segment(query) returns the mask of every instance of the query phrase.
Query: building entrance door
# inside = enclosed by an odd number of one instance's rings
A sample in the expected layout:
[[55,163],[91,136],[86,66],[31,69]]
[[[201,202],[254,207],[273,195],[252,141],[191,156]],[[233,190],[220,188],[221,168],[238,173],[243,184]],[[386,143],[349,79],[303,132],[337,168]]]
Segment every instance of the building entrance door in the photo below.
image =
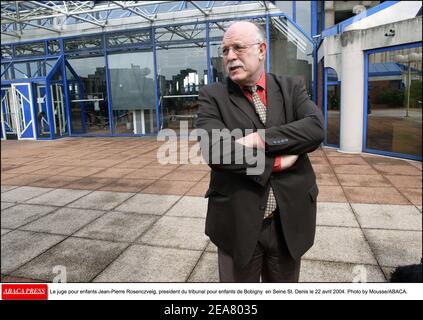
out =
[[52,101],[52,105],[54,117],[53,116],[54,126],[54,132],[55,136],[63,136],[68,134],[67,127],[67,118],[64,99],[63,90],[63,83],[52,83],[50,86]]
[[12,97],[13,104],[12,109],[14,109],[14,116],[16,123],[17,135],[18,139],[35,139],[35,128],[33,104],[32,89],[31,83],[16,83],[11,85],[12,91]]
[[17,139],[16,122],[15,113],[13,105],[12,94],[11,95],[12,89],[9,87],[1,88],[1,139]]

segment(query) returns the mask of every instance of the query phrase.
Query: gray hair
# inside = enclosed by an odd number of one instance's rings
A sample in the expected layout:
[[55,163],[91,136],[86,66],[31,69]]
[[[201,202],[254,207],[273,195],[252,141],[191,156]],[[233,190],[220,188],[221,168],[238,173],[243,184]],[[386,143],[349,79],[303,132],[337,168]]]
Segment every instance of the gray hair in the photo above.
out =
[[237,23],[238,22],[247,22],[252,24],[256,27],[257,31],[257,41],[261,43],[265,43],[266,41],[266,34],[265,30],[261,25],[254,21],[244,20],[239,20],[241,21],[236,21],[231,24],[228,28],[233,24]]
[[264,29],[261,25],[256,22],[252,21],[248,21],[255,25],[257,29],[257,34],[258,36],[257,41],[262,42],[266,42],[266,33]]

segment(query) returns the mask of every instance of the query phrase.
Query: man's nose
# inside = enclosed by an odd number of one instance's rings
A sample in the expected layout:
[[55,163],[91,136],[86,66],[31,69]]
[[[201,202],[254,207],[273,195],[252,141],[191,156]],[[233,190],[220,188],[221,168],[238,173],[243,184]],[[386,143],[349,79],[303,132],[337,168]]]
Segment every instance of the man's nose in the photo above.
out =
[[228,50],[227,59],[230,61],[236,60],[238,58],[237,55],[232,48],[233,47],[229,47]]

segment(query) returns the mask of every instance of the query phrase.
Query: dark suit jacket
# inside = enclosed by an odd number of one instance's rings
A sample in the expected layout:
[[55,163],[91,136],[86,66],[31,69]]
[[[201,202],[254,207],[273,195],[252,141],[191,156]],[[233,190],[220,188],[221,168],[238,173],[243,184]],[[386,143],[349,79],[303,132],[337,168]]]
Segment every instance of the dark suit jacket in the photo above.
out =
[[[265,169],[261,175],[247,175],[248,161],[238,164],[209,163],[212,170],[210,186],[205,196],[209,198],[206,222],[206,233],[217,246],[232,256],[235,264],[241,267],[247,264],[251,258],[256,246],[261,228],[270,183],[273,189],[278,204],[283,232],[289,251],[294,258],[300,257],[313,245],[315,233],[316,217],[316,200],[318,193],[315,175],[307,154],[319,146],[324,137],[323,118],[321,112],[310,99],[302,82],[291,77],[278,77],[267,73],[266,77],[267,97],[267,118],[265,127],[261,123],[252,103],[247,99],[238,85],[227,79],[227,84],[217,83],[201,88],[199,95],[199,108],[196,127],[207,131],[211,135],[211,129],[265,129],[266,154]],[[301,155],[292,167],[279,173],[272,172],[275,155],[297,154]],[[210,142],[206,150],[209,156],[222,147]]]

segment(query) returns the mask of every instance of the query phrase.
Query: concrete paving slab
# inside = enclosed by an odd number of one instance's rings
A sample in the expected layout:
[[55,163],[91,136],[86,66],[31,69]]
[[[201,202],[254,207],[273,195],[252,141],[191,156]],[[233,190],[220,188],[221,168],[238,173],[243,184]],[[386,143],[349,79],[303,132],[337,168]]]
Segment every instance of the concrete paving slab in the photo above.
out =
[[116,207],[129,198],[135,194],[133,193],[123,193],[103,191],[95,191],[87,195],[68,205],[69,207],[78,208],[83,208],[99,210],[110,210]]
[[62,208],[55,212],[39,219],[21,228],[23,230],[57,234],[66,235],[70,235],[74,233],[84,226],[105,213],[103,211],[84,209]]
[[201,255],[201,251],[196,251],[168,248],[144,246],[142,245],[133,245],[97,277],[92,282],[185,282]]
[[415,264],[419,263],[422,256],[422,235],[421,231],[409,231],[362,229],[380,265],[386,267],[392,267]]
[[376,265],[377,263],[368,244],[365,239],[361,229],[356,228],[334,227],[318,226],[316,232],[316,236],[314,245],[304,256],[305,259],[339,262]]
[[6,276],[2,276],[1,278],[1,282],[4,283],[41,283],[44,281],[38,280],[34,280],[34,279],[18,277]]
[[421,176],[421,170],[418,169],[408,164],[407,162],[403,161],[404,165],[379,164],[373,165],[373,167],[382,173],[388,175],[412,175]]
[[413,205],[418,206],[422,204],[422,189],[420,188],[399,188],[399,190]]
[[168,217],[165,216],[156,222],[137,242],[153,245],[182,248],[184,249],[203,250],[207,243],[208,237],[204,234],[205,224],[205,220],[196,218]]
[[19,186],[5,185],[1,185],[1,193],[12,190],[18,187]]
[[89,282],[108,265],[117,258],[127,245],[122,243],[116,243],[97,240],[90,240],[74,238],[71,237],[46,252],[16,271],[11,274],[12,276],[27,277],[43,280],[50,283],[58,274],[53,272],[54,266],[62,266],[66,269],[67,282]]
[[14,230],[8,229],[3,229],[2,227],[1,232],[1,236],[2,236]]
[[30,187],[26,186],[22,186],[9,191],[5,192],[1,194],[1,199],[2,201],[11,202],[24,202],[30,199],[53,190],[54,189],[48,188]]
[[342,186],[348,186],[371,187],[391,187],[391,183],[385,178],[381,175],[373,175],[353,174],[337,174],[339,181]]
[[360,227],[349,204],[347,203],[336,203],[322,202],[317,204],[317,225],[335,226],[356,227]]
[[85,237],[95,239],[114,241],[133,242],[149,227],[159,218],[157,216],[136,214],[137,213],[115,212],[109,212],[102,217],[91,223],[80,230],[73,236]]
[[136,194],[136,195],[130,199],[126,201],[115,209],[116,211],[131,212],[145,214],[163,215],[181,196],[166,195],[144,194]]
[[331,173],[316,173],[317,182],[318,186],[338,186],[340,185],[335,174]]
[[210,181],[200,181],[200,182],[193,186],[190,190],[185,193],[185,195],[189,196],[193,196],[204,197],[204,196],[209,188]]
[[341,186],[330,186],[320,185],[318,186],[319,190],[318,201],[321,202],[331,202],[346,203],[348,202]]
[[416,206],[406,205],[389,205],[367,204],[351,204],[356,214],[362,228],[384,229],[407,230],[422,230],[422,217]]
[[422,186],[422,177],[420,176],[414,176],[394,175],[386,175],[385,177],[395,186],[401,188],[421,188]]
[[2,274],[8,274],[58,243],[64,239],[64,236],[44,234],[24,231],[15,230],[15,231],[8,233],[1,238],[1,270]]
[[146,193],[154,194],[171,195],[177,195],[182,196],[192,188],[198,182],[194,181],[180,181],[162,180],[158,180],[146,188],[141,192]]
[[208,200],[202,197],[197,197],[185,196],[177,202],[166,214],[166,216],[171,216],[192,217],[205,218],[206,216]]
[[1,211],[1,227],[14,229],[24,225],[33,221],[57,209],[57,207],[36,205],[18,204],[17,205]]
[[382,267],[382,271],[383,271],[385,276],[387,280],[387,282],[391,282],[390,280],[393,272],[394,272],[396,268],[390,267]]
[[87,194],[92,191],[84,190],[62,189],[57,189],[50,192],[46,193],[42,195],[26,201],[26,203],[37,204],[51,205],[60,206],[64,206]]
[[411,203],[395,188],[393,187],[344,187],[344,191],[350,203],[388,204],[402,204],[406,205]]
[[214,243],[210,241],[205,251],[208,252],[213,252],[217,253],[218,251],[217,247]]
[[321,261],[317,261],[302,259],[301,266],[300,277],[299,282],[336,282],[340,283],[363,282],[386,282],[384,274],[378,266],[358,264],[340,263]]
[[219,282],[218,263],[218,258],[216,253],[209,253],[204,253],[188,280],[188,282],[201,282],[205,283],[214,282]]
[[4,210],[15,205],[16,205],[16,203],[6,202],[1,202],[1,210]]

